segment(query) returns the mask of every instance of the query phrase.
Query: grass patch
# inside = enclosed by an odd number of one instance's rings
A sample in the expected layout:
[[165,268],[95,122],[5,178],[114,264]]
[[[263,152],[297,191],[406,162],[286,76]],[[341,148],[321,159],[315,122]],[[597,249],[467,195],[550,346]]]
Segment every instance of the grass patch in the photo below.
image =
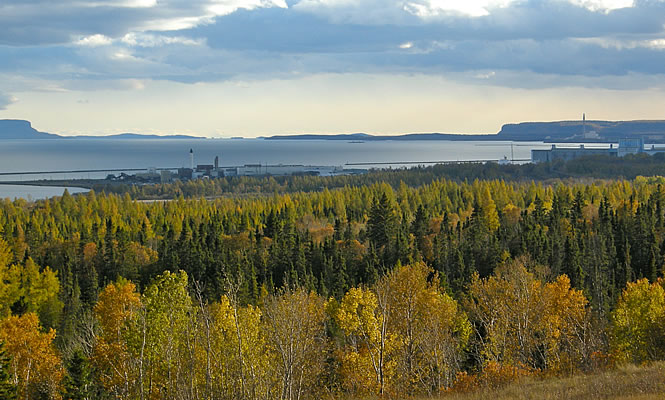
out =
[[627,365],[603,372],[585,375],[579,375],[563,378],[525,378],[517,382],[496,390],[481,390],[469,393],[442,395],[440,399],[451,400],[471,400],[490,399],[494,400],[515,399],[541,399],[546,400],[553,399],[621,399],[638,400],[665,399],[665,361],[644,366]]

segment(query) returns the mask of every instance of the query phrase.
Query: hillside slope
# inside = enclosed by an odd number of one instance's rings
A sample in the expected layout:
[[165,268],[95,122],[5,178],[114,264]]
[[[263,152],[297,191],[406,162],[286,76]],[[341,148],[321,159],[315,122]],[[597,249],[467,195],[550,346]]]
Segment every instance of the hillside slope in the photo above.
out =
[[660,362],[645,366],[624,366],[614,370],[586,375],[577,375],[567,378],[527,379],[496,390],[482,390],[470,393],[444,395],[441,399],[452,400],[479,400],[483,399],[504,400],[525,400],[529,399],[548,400],[557,400],[566,399],[575,400],[598,399],[625,399],[638,400],[665,399],[665,363]]
[[184,135],[165,135],[165,136],[150,134],[125,133],[112,135],[100,136],[64,136],[48,133],[38,131],[32,127],[31,122],[24,120],[1,119],[0,122],[0,140],[7,139],[87,139],[177,139],[204,139],[203,137]]
[[30,121],[20,120],[12,120],[6,119],[4,120],[0,120],[0,139],[47,139],[58,138],[61,136],[38,131],[32,127]]
[[652,143],[665,142],[665,121],[659,120],[652,121],[586,121],[586,128],[581,121],[535,122],[526,122],[515,124],[505,124],[497,136],[503,139],[510,140],[544,140],[557,141],[576,140],[581,141],[584,132],[595,132],[602,141],[616,141],[621,138],[637,136],[645,137],[645,141]]

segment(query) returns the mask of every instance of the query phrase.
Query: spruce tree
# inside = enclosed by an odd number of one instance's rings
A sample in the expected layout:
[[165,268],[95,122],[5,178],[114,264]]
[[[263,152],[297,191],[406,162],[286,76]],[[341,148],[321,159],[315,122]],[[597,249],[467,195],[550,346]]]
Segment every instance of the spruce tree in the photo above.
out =
[[384,192],[379,200],[375,199],[369,214],[369,219],[367,224],[368,228],[368,236],[371,244],[375,246],[375,248],[379,249],[383,246],[388,245],[394,229],[393,225],[395,221],[394,220],[392,206],[385,192]]
[[64,397],[65,400],[87,400],[92,399],[92,381],[90,368],[87,360],[81,349],[76,349],[73,354],[67,366],[67,375],[64,381],[64,386],[65,390]]
[[10,378],[10,368],[11,360],[9,356],[6,352],[4,348],[4,342],[0,341],[0,399],[13,400],[17,398],[17,393],[16,386],[11,383]]
[[579,289],[584,289],[585,276],[581,261],[581,253],[577,238],[573,237],[567,237],[565,244],[564,263],[563,261],[562,271],[569,277],[572,287]]

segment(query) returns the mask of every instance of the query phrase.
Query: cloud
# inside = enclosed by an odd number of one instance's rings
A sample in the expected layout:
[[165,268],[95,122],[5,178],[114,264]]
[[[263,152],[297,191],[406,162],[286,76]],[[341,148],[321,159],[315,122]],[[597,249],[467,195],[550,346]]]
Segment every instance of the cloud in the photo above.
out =
[[665,2],[660,0],[222,0],[110,0],[86,2],[70,0],[4,0],[0,9],[0,42],[0,74],[21,78],[11,80],[44,87],[49,80],[54,87],[70,87],[76,81],[102,87],[107,80],[112,87],[119,82],[166,80],[189,83],[237,79],[287,79],[315,74],[338,73],[424,74],[450,76],[500,85],[529,85],[511,77],[522,74],[532,77],[533,86],[566,84],[587,85],[594,76],[592,85],[609,85],[617,77],[636,80],[635,85],[654,81],[645,77],[661,77],[665,56]]
[[17,101],[17,98],[13,96],[0,92],[0,110],[6,110],[8,106]]
[[608,14],[612,11],[657,3],[662,0],[637,0],[638,4],[633,0],[302,0],[297,2],[292,6],[294,10],[311,13],[338,23],[345,22],[364,24],[412,24],[419,20],[428,22],[449,20],[453,18],[472,19],[491,16],[503,10],[526,8],[543,9],[562,7],[567,8],[572,7],[601,14]]
[[194,39],[181,36],[170,36],[142,33],[128,33],[120,39],[121,42],[129,46],[138,47],[160,47],[166,45],[178,44],[190,46],[199,46],[204,44],[205,40],[203,39]]
[[589,9],[595,11],[602,11],[606,12],[617,9],[624,8],[633,7],[635,2],[632,0],[570,0],[572,4],[578,5]]
[[425,0],[409,1],[404,6],[406,10],[422,18],[431,18],[449,15],[464,15],[474,17],[485,16],[489,15],[491,10],[498,8],[507,7],[516,1],[514,0]]
[[80,39],[76,42],[77,45],[82,46],[97,47],[111,44],[114,41],[110,38],[101,34],[95,34],[93,35],[87,36]]
[[[539,73],[588,76],[660,73],[660,67],[665,61],[665,53],[658,50],[665,22],[665,9],[662,2],[637,7],[617,9],[608,13],[594,11],[587,7],[562,1],[548,2],[527,1],[493,9],[491,14],[474,18],[450,16],[441,21],[430,21],[417,24],[360,24],[352,17],[348,23],[305,8],[291,10],[267,9],[237,12],[217,19],[215,23],[191,30],[188,34],[206,39],[206,44],[213,49],[264,57],[268,52],[279,55],[288,60],[277,67],[282,71],[292,63],[287,58],[296,57],[301,68],[312,72],[385,71],[413,73],[421,72],[438,74],[462,71],[495,70],[528,71]],[[360,2],[349,5],[342,1],[319,1],[323,8],[337,7],[356,8]],[[630,41],[645,44],[641,46],[604,46],[599,43],[606,40],[618,42]],[[308,0],[308,7],[312,7],[313,1]]]
[[264,7],[287,7],[283,0],[110,0],[91,1],[71,0],[4,0],[0,5],[0,44],[12,46],[66,44],[74,39],[91,38],[93,43],[98,43],[100,38],[118,38],[133,32],[158,31],[173,31],[191,28],[202,24],[211,23],[215,17],[228,14],[240,9],[254,9]]

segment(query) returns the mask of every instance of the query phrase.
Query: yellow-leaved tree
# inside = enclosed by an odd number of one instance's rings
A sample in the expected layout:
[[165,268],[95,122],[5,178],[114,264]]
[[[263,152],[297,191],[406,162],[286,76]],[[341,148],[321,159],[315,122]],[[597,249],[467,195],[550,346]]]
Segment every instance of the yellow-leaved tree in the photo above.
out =
[[636,282],[628,283],[620,298],[612,315],[612,346],[619,359],[638,363],[653,360],[665,359],[665,291],[663,287],[664,281],[651,283],[646,279],[641,279]]
[[422,262],[413,265],[399,266],[381,279],[373,289],[351,288],[333,313],[336,321],[346,337],[347,345],[341,355],[343,379],[348,390],[363,392],[388,393],[409,395],[418,393],[433,394],[449,387],[460,368],[464,350],[470,337],[471,327],[466,316],[451,297],[441,291],[438,276]]
[[13,256],[7,243],[0,237],[0,317],[8,316],[10,312],[9,308],[13,301],[13,293],[12,286],[10,282],[10,266]]
[[449,296],[441,291],[438,276],[422,262],[411,265],[399,266],[382,279],[387,287],[390,312],[388,331],[401,340],[395,358],[397,369],[397,386],[408,394],[423,393],[432,394],[449,387],[460,368],[464,349],[470,336],[471,327],[464,313],[458,310],[457,303]]
[[326,343],[325,326],[324,300],[315,293],[300,288],[292,290],[288,289],[278,296],[272,296],[265,300],[264,312],[268,351],[275,354],[275,362],[272,368],[279,380],[277,386],[278,392],[273,398],[288,400],[296,400],[306,398],[318,398],[314,390],[324,367]]
[[388,310],[384,295],[381,303],[374,292],[368,289],[358,288],[351,288],[344,296],[337,310],[333,310],[335,319],[345,336],[348,345],[340,356],[342,364],[341,371],[346,389],[358,393],[376,393],[383,394],[392,382],[395,372],[396,362],[392,359],[399,342],[389,337],[387,328]]
[[[261,323],[262,313],[259,308],[250,305],[243,307],[223,295],[220,302],[207,306],[210,320],[209,338],[206,334],[200,342],[202,346],[199,356],[204,366],[200,371],[205,378],[200,381],[206,382],[208,398],[232,399],[243,398],[247,399],[274,398],[280,395],[275,389],[278,384],[274,367],[276,353],[266,350],[266,338]],[[199,333],[209,332],[205,326],[201,326]]]
[[589,313],[586,299],[581,291],[571,288],[569,279],[564,275],[545,285],[526,269],[532,262],[524,257],[506,263],[498,268],[493,276],[482,280],[475,274],[470,285],[467,307],[475,328],[475,354],[481,364],[492,362],[518,367],[522,366],[533,369],[549,369],[553,370],[572,369],[585,363],[592,352],[593,339],[590,334]]
[[416,361],[412,370],[411,378],[416,384],[416,391],[433,395],[448,388],[453,384],[456,374],[461,370],[472,329],[466,313],[462,311],[457,302],[439,287],[438,276],[434,275],[432,279],[426,286],[422,286],[424,282],[432,272],[423,265],[413,267],[409,275],[415,275],[416,282],[420,282],[422,289],[416,298],[416,318],[414,322],[413,338],[416,349],[415,357]]
[[58,296],[60,289],[60,283],[55,272],[48,267],[40,271],[39,266],[30,258],[26,259],[24,265],[14,265],[10,264],[13,258],[11,251],[7,243],[0,237],[0,317],[9,316],[12,308],[18,311],[18,313],[33,312],[38,314],[42,325],[50,327],[57,325],[63,305]]
[[94,308],[94,312],[99,324],[99,332],[96,339],[91,360],[98,373],[102,386],[114,396],[120,398],[127,398],[135,388],[138,378],[138,367],[134,361],[127,345],[127,341],[132,323],[136,320],[141,304],[140,296],[137,292],[134,284],[121,278],[115,283],[110,284],[103,289]]
[[193,394],[192,380],[194,376],[195,360],[190,342],[191,330],[195,316],[188,290],[188,277],[184,271],[173,273],[167,271],[155,278],[145,291],[141,299],[142,308],[138,312],[137,318],[133,321],[129,334],[128,346],[133,358],[138,365],[139,381],[138,395],[142,398],[191,398]]
[[56,351],[53,342],[56,334],[55,330],[50,329],[46,332],[42,331],[37,315],[33,313],[27,313],[21,316],[8,316],[0,322],[0,342],[4,343],[5,349],[12,359],[10,369],[10,378],[12,383],[17,386],[19,397],[23,399],[41,397],[60,399],[61,383],[64,373],[61,360]]
[[587,300],[581,290],[571,288],[570,279],[565,275],[561,275],[555,281],[546,283],[543,289],[542,294],[545,305],[545,313],[543,317],[543,333],[546,355],[546,368],[551,371],[558,372],[571,371],[575,369],[588,367],[592,359],[592,354],[601,347],[601,340],[596,326],[593,326]]

